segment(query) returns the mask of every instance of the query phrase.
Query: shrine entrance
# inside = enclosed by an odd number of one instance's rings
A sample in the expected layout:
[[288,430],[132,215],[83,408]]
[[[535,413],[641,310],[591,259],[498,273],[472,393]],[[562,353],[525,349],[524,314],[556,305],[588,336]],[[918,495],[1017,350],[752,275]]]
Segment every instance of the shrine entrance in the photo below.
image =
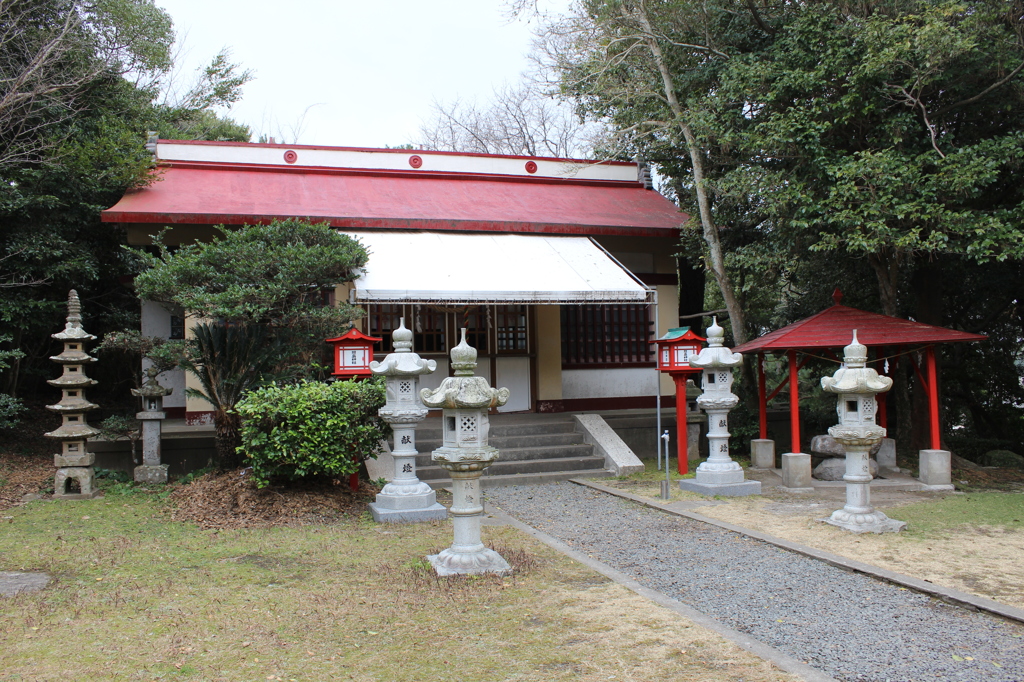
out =
[[533,307],[525,304],[482,305],[400,304],[367,304],[368,334],[385,339],[379,346],[383,349],[391,349],[391,332],[398,327],[400,318],[404,318],[406,326],[414,332],[413,347],[421,357],[436,360],[439,370],[423,378],[422,387],[433,388],[452,373],[448,356],[449,349],[459,342],[459,329],[467,328],[467,342],[478,351],[477,373],[487,378],[492,386],[509,387],[512,397],[498,412],[530,411],[533,405],[534,366]]

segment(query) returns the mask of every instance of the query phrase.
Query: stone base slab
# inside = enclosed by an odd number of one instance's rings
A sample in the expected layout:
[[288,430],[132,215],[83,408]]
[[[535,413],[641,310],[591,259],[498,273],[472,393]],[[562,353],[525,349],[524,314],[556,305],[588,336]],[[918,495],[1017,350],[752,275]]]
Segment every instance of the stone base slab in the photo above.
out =
[[375,522],[382,523],[420,523],[446,519],[449,511],[443,506],[435,502],[432,506],[419,509],[392,509],[383,507],[377,503],[372,503],[368,505]]
[[740,484],[745,481],[743,470],[738,464],[732,463],[734,468],[722,471],[710,470],[706,469],[707,462],[700,465],[697,469],[693,480],[702,485],[725,485]]
[[97,490],[87,494],[76,493],[70,494],[60,494],[54,493],[53,499],[58,500],[71,501],[95,499],[102,496],[101,491]]
[[700,482],[694,479],[679,480],[679,488],[684,491],[699,493],[704,495],[743,496],[761,494],[761,481],[745,481],[737,483],[717,484]]
[[160,465],[143,465],[135,467],[134,472],[134,482],[141,483],[164,484],[168,482],[168,465],[162,464]]
[[488,548],[473,552],[454,552],[449,548],[436,555],[428,555],[427,559],[440,577],[456,575],[495,573],[501,575],[511,573],[512,569],[506,560],[493,550]]

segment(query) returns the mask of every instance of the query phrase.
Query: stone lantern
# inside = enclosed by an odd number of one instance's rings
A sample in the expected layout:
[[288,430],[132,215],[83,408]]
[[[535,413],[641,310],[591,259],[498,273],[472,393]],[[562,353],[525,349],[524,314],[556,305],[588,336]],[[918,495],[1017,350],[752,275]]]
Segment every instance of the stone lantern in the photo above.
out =
[[707,331],[709,345],[688,361],[691,366],[702,370],[702,395],[697,398],[697,403],[708,416],[709,459],[697,466],[695,479],[679,481],[680,489],[710,495],[726,495],[737,496],[761,493],[761,481],[746,481],[741,466],[729,457],[728,413],[740,400],[731,390],[733,379],[732,369],[742,363],[742,355],[724,346],[724,329],[718,325],[716,317]]
[[162,404],[164,397],[174,391],[159,384],[156,378],[160,371],[155,367],[149,367],[145,372],[148,379],[140,389],[132,389],[132,394],[142,399],[142,410],[136,414],[136,418],[141,421],[143,456],[143,464],[134,468],[134,481],[142,483],[168,483],[168,465],[161,463],[161,423],[166,417]]
[[[70,500],[95,498],[100,492],[93,489],[95,453],[86,452],[86,439],[98,435],[100,431],[86,423],[85,413],[99,406],[85,399],[85,389],[98,383],[85,375],[85,365],[97,360],[84,351],[85,342],[95,340],[95,336],[87,333],[82,327],[81,306],[76,290],[70,290],[66,326],[63,331],[51,336],[64,342],[64,349],[62,353],[49,359],[63,365],[63,372],[60,378],[46,382],[62,390],[61,402],[46,407],[62,416],[61,427],[44,435],[62,441],[62,452],[55,456],[56,473],[55,477],[54,498]],[[72,492],[71,486],[73,481],[78,482],[78,492]]]
[[424,404],[431,408],[443,408],[443,445],[432,452],[432,460],[449,472],[453,482],[453,503],[450,510],[453,518],[454,544],[437,555],[427,557],[439,575],[498,573],[508,573],[512,568],[498,553],[484,546],[481,541],[481,519],[483,511],[480,483],[482,471],[499,457],[499,450],[488,445],[488,409],[506,404],[510,394],[507,388],[493,389],[484,377],[473,376],[478,352],[466,342],[466,329],[462,328],[461,341],[450,353],[455,376],[445,379],[437,389],[422,389],[420,395]]
[[843,509],[835,511],[825,522],[855,532],[898,532],[907,525],[903,522],[891,519],[870,505],[870,484],[872,477],[869,468],[869,450],[886,435],[886,429],[875,424],[877,408],[875,395],[889,390],[893,383],[891,378],[881,376],[873,369],[867,367],[867,347],[857,342],[857,330],[853,330],[853,341],[844,350],[844,363],[832,377],[823,377],[820,383],[826,392],[838,394],[838,407],[839,424],[829,429],[830,435],[846,449],[846,474],[842,477],[846,482],[847,502]]
[[378,494],[375,502],[369,505],[375,521],[404,523],[446,519],[448,511],[436,501],[435,491],[427,484],[419,480],[416,473],[415,429],[426,416],[428,411],[420,402],[418,392],[419,376],[431,373],[436,370],[436,361],[422,359],[412,349],[413,333],[405,327],[403,317],[392,335],[394,351],[381,362],[372,362],[369,367],[374,374],[386,377],[386,404],[378,410],[379,416],[391,425],[394,436],[394,477]]

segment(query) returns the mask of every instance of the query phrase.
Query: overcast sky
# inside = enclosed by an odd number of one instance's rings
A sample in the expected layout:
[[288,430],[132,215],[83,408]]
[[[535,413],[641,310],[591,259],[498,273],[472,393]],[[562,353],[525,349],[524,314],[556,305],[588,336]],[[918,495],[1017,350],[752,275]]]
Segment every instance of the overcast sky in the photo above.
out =
[[[485,101],[496,86],[517,83],[528,68],[532,25],[520,20],[510,22],[503,14],[503,0],[294,0],[288,4],[265,0],[156,0],[170,15],[187,51],[181,61],[191,68],[207,63],[223,47],[231,48],[232,60],[255,72],[255,79],[244,87],[244,97],[228,114],[258,134],[275,135],[279,141],[306,144],[378,147],[416,142],[421,121],[429,118],[433,101],[451,102],[457,98]],[[545,2],[547,8],[565,7],[569,0]]]

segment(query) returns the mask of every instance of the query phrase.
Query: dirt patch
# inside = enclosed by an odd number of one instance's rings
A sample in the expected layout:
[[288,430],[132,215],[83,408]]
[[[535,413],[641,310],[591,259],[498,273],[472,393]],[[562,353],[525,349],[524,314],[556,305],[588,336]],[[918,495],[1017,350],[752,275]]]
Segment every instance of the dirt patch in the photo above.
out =
[[172,519],[182,521],[191,521],[205,529],[256,528],[329,523],[343,517],[359,516],[367,510],[367,505],[378,491],[375,486],[361,481],[358,492],[352,492],[347,483],[339,480],[299,481],[285,487],[256,488],[246,468],[228,472],[207,474],[185,485],[176,486],[170,496],[173,506]]

